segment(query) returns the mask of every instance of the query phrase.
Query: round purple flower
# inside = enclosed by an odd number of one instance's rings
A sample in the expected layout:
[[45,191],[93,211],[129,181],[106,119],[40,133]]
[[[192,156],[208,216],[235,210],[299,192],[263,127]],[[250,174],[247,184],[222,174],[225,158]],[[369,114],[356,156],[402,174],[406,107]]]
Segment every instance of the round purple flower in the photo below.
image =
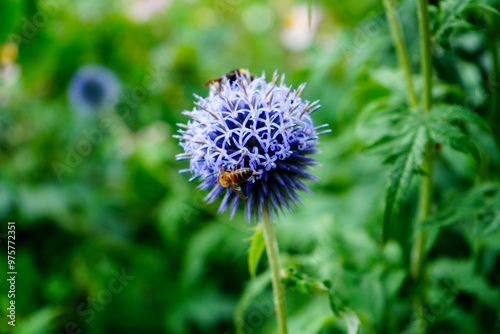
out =
[[[201,177],[200,189],[212,189],[204,199],[210,203],[223,195],[219,213],[231,208],[231,219],[240,205],[244,205],[246,218],[249,222],[254,212],[258,220],[262,218],[264,208],[272,216],[284,208],[289,210],[292,203],[301,202],[298,190],[309,191],[303,180],[315,180],[314,176],[307,172],[309,166],[315,165],[315,160],[307,156],[317,152],[315,148],[319,135],[330,131],[317,132],[328,125],[315,127],[310,115],[320,107],[317,100],[313,103],[299,98],[306,84],[301,84],[296,90],[284,84],[284,75],[278,85],[278,75],[276,71],[271,82],[267,82],[264,73],[261,77],[253,78],[243,71],[234,76],[235,80],[224,80],[212,84],[210,97],[204,98],[194,95],[198,99],[193,110],[182,113],[191,118],[186,125],[178,123],[180,135],[176,135],[185,153],[176,155],[178,160],[190,159],[190,168],[180,172],[193,172],[192,180]],[[249,168],[258,174],[239,184],[242,193],[247,199],[243,200],[237,193],[218,184],[217,179],[224,171],[235,171],[243,168]]]
[[69,102],[73,108],[84,113],[88,113],[112,106],[116,103],[120,94],[121,88],[119,80],[113,72],[102,65],[90,64],[82,67],[75,73],[70,82],[68,88],[68,98]]

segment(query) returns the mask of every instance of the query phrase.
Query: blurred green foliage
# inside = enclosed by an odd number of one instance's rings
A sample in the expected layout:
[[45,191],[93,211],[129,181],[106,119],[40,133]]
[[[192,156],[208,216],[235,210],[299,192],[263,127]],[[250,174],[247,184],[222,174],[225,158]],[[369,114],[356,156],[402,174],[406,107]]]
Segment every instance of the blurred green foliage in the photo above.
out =
[[[302,24],[310,1],[172,0],[45,0],[3,0],[0,5],[0,45],[16,45],[15,51],[2,51],[0,74],[0,230],[2,273],[6,271],[6,221],[16,221],[16,333],[273,333],[275,325],[266,259],[259,262],[256,279],[250,279],[247,261],[251,229],[240,213],[230,222],[228,214],[216,215],[218,203],[206,205],[195,183],[177,171],[188,166],[173,157],[182,150],[171,136],[176,132],[175,122],[187,122],[180,112],[192,108],[193,94],[205,95],[204,82],[236,68],[247,68],[254,73],[283,71],[289,84],[309,83],[302,96],[310,100],[321,99],[322,109],[313,115],[318,124],[329,123],[334,133],[321,138],[319,163],[314,172],[321,180],[310,185],[315,193],[303,195],[304,205],[280,217],[277,230],[284,265],[289,269],[286,278],[290,333],[416,333],[412,298],[415,288],[409,275],[409,258],[418,193],[415,182],[408,182],[389,226],[389,243],[381,247],[381,229],[390,168],[382,163],[389,152],[363,150],[395,129],[389,115],[408,113],[404,80],[396,58],[381,1],[312,1],[312,25]],[[471,124],[467,118],[451,119],[457,137],[435,136],[433,216],[420,227],[428,231],[425,317],[429,333],[500,333],[500,150],[498,31],[498,1],[441,1],[432,1],[434,92],[437,103],[460,106],[489,124]],[[67,103],[66,91],[69,80],[79,67],[88,63],[101,63],[115,72],[125,87],[118,108],[90,115],[77,114]],[[420,62],[415,1],[398,2],[414,74],[418,72]],[[86,132],[95,134],[91,150],[58,178],[53,162],[68,163],[68,153],[87,139]],[[1,332],[12,331],[5,318],[8,287],[4,278],[0,284]],[[421,94],[421,79],[415,75],[416,93]],[[151,77],[157,84],[145,90]]]

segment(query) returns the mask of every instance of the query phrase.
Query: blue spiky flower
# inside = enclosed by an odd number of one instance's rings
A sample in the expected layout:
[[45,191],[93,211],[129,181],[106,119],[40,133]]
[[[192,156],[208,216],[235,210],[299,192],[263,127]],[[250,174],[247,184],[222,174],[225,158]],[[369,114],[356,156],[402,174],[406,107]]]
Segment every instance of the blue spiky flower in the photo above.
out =
[[116,75],[111,70],[101,65],[93,64],[89,64],[81,67],[72,78],[68,87],[68,100],[73,109],[85,113],[89,113],[101,110],[107,107],[113,106],[117,101],[119,97],[121,89],[120,83]]
[[[315,180],[314,176],[306,170],[316,162],[308,156],[315,153],[318,136],[331,130],[318,131],[328,126],[324,124],[315,128],[311,115],[319,107],[318,101],[311,103],[300,96],[306,84],[302,84],[296,89],[284,84],[284,74],[279,85],[276,71],[271,81],[267,83],[264,72],[261,77],[254,78],[244,74],[238,74],[236,80],[226,80],[211,86],[211,95],[206,98],[195,95],[198,100],[193,111],[184,111],[183,114],[191,118],[186,125],[178,123],[180,135],[176,135],[185,153],[177,154],[177,160],[190,160],[190,168],[180,171],[193,173],[191,180],[201,177],[200,189],[211,189],[205,198],[210,204],[223,194],[219,212],[231,209],[231,219],[239,206],[244,205],[246,219],[250,221],[253,213],[257,219],[262,219],[264,208],[272,216],[284,209],[290,210],[293,203],[301,203],[298,190],[309,192],[309,188],[302,181],[307,180]],[[247,197],[246,201],[237,196],[234,192],[219,185],[216,180],[222,171],[234,171],[243,168],[250,168],[259,174],[241,184],[242,191]]]

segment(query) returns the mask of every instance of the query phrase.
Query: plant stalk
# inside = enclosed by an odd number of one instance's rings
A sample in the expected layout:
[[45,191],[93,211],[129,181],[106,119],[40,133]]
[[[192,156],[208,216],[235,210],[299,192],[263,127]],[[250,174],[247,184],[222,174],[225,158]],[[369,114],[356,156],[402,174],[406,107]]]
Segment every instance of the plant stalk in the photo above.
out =
[[[423,158],[422,169],[426,171],[428,175],[422,176],[419,185],[419,198],[416,223],[419,224],[429,216],[432,202],[432,192],[433,184],[432,180],[433,158],[430,148],[427,147]],[[410,271],[411,275],[415,280],[419,281],[423,278],[424,268],[425,246],[426,240],[426,233],[419,230],[418,226],[417,226],[414,246],[411,255],[411,266]]]
[[418,10],[421,45],[422,70],[423,80],[423,113],[425,114],[429,112],[432,106],[432,61],[430,49],[430,43],[431,39],[430,30],[430,21],[428,9],[428,0],[418,0]]
[[500,136],[496,123],[498,116],[499,89],[500,81],[500,67],[498,51],[498,45],[496,33],[497,33],[499,25],[494,15],[490,13],[489,20],[489,45],[491,52],[492,67],[492,71],[490,77],[488,91],[491,95],[489,109],[487,117],[488,122],[492,125],[494,133],[498,140]]
[[[428,217],[430,212],[432,201],[432,192],[433,184],[432,180],[433,158],[432,149],[428,143],[423,154],[423,161],[422,166],[427,175],[420,178],[419,195],[419,200],[415,231],[416,233],[411,256],[410,273],[417,285],[418,293],[417,306],[419,333],[426,334],[426,322],[424,318],[425,287],[424,286],[425,261],[425,255],[426,233],[419,228],[420,223]],[[428,8],[428,0],[418,0],[418,9],[422,64],[421,65],[421,70],[423,78],[423,94],[422,113],[425,115],[429,113],[432,107],[432,69],[430,23]]]
[[262,222],[263,230],[263,235],[265,240],[267,256],[271,271],[274,304],[276,309],[276,313],[278,326],[278,334],[287,334],[287,320],[285,297],[284,288],[281,282],[281,264],[280,262],[278,245],[275,234],[273,223],[269,218],[267,210],[264,209]]
[[386,14],[389,24],[391,33],[394,43],[400,65],[403,70],[407,88],[409,105],[412,107],[417,107],[418,103],[416,94],[413,85],[411,77],[411,70],[410,63],[406,47],[404,41],[404,36],[402,27],[394,0],[383,0]]

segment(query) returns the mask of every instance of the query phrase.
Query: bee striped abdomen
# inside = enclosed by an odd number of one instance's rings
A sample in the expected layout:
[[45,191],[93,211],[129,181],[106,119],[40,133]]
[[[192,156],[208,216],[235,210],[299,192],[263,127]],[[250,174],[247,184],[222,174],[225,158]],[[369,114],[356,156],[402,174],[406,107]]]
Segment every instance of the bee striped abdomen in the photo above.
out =
[[232,181],[234,184],[238,184],[246,181],[251,178],[254,173],[252,169],[250,168],[242,168],[230,174],[230,177]]

